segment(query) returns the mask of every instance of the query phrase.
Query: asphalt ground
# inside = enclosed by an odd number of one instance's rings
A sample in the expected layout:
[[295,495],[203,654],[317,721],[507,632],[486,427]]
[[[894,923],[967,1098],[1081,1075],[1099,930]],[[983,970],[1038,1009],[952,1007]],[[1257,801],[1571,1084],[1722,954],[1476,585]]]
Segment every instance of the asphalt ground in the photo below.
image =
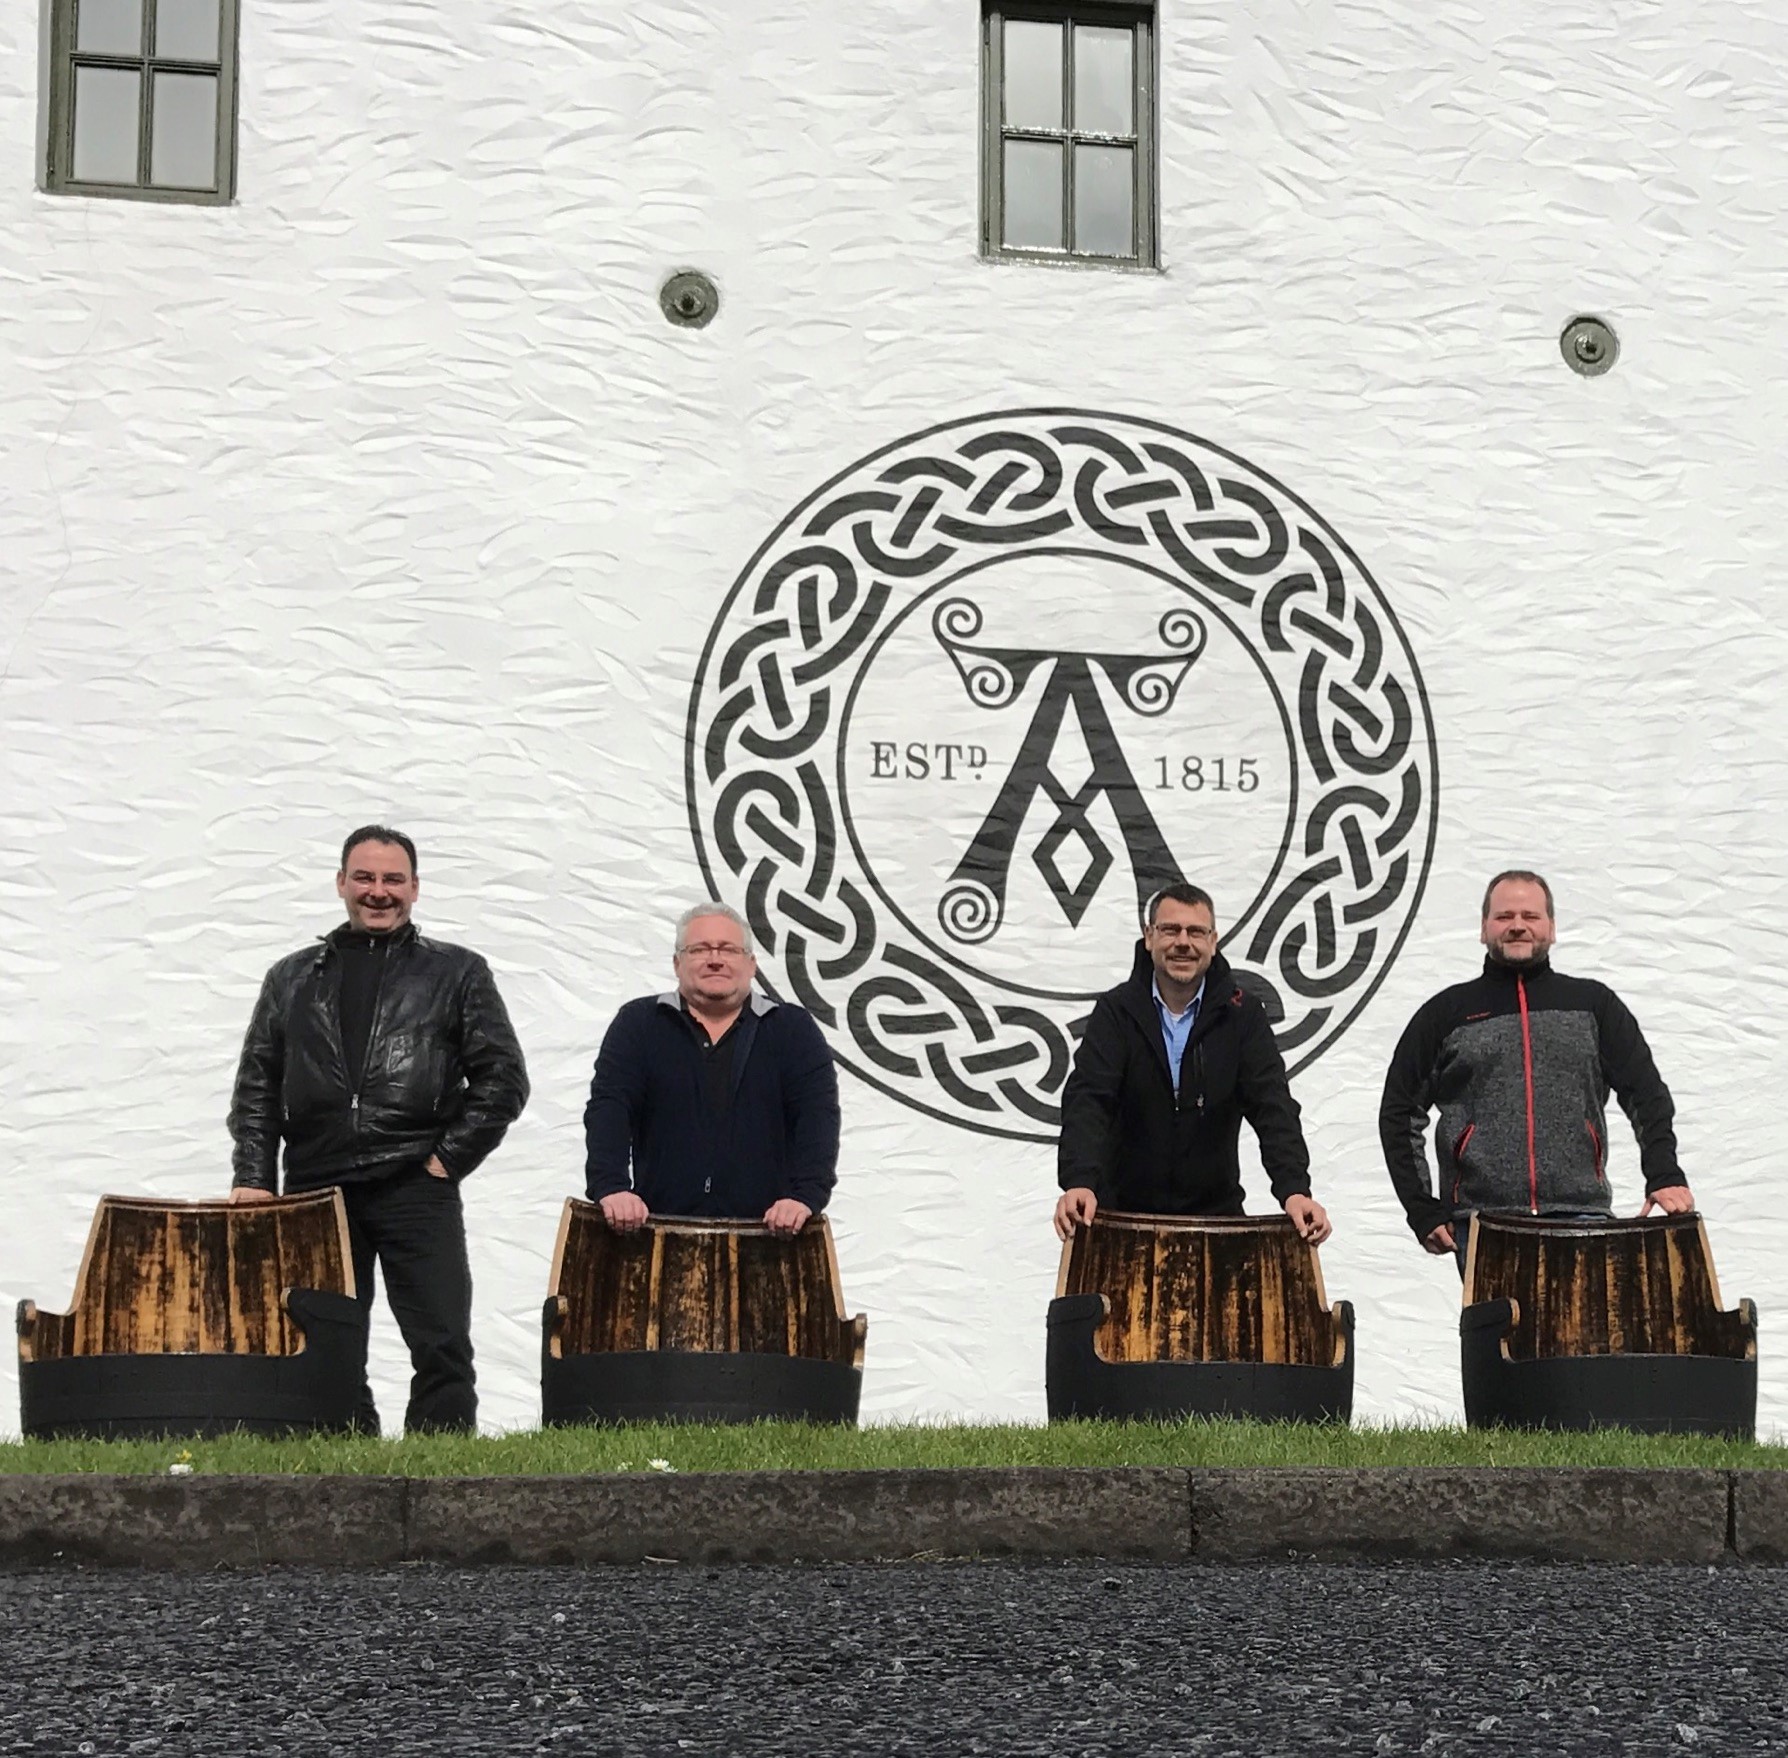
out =
[[1090,1755],[1408,1753],[1788,1753],[1788,1569],[1448,1564],[1123,1567],[961,1563],[799,1568],[466,1569],[416,1565],[370,1572],[40,1572],[0,1576],[0,1752],[43,1754],[586,1754],[610,1758],[686,1753]]

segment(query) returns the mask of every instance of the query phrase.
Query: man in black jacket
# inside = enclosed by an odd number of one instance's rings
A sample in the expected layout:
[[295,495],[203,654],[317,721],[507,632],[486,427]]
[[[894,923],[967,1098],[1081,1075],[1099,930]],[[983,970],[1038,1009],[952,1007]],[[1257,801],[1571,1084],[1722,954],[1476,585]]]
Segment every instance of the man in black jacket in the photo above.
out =
[[[1393,1054],[1381,1100],[1380,1131],[1387,1167],[1415,1236],[1431,1254],[1459,1251],[1472,1211],[1589,1216],[1610,1214],[1605,1103],[1612,1089],[1636,1130],[1647,1196],[1642,1211],[1689,1212],[1694,1202],[1677,1160],[1672,1101],[1634,1016],[1605,984],[1555,972],[1548,958],[1557,933],[1551,887],[1538,873],[1513,869],[1493,877],[1484,896],[1480,937],[1487,953],[1482,975],[1432,996],[1411,1019]],[[1434,1144],[1441,1177],[1438,1194],[1431,1181],[1423,1141],[1430,1112],[1440,1109]]]
[[[419,891],[415,845],[399,831],[369,825],[346,838],[336,885],[349,921],[311,947],[276,962],[265,979],[243,1046],[228,1123],[235,1144],[233,1201],[264,1200],[278,1193],[281,1138],[287,1193],[339,1185],[348,1217],[358,1301],[369,1321],[375,1257],[414,1366],[406,1429],[472,1430],[476,1401],[470,1329],[471,1282],[458,1184],[496,1147],[530,1092],[522,1055],[487,963],[474,952],[420,936],[409,919]],[[378,1419],[369,1387],[363,1389],[355,1426],[376,1434]]]
[[1332,1231],[1325,1211],[1311,1196],[1308,1153],[1286,1071],[1262,1006],[1238,987],[1219,952],[1212,899],[1198,887],[1175,882],[1153,897],[1132,977],[1098,999],[1063,1091],[1055,1227],[1063,1239],[1093,1220],[1100,1206],[1157,1214],[1230,1215],[1244,1212],[1236,1143],[1244,1116],[1254,1130],[1274,1195],[1303,1237],[1319,1245]]
[[752,991],[756,968],[748,926],[728,905],[711,900],[686,911],[677,926],[673,963],[677,990],[632,1001],[620,1008],[599,1049],[586,1113],[586,1192],[616,1232],[634,1232],[652,1213],[762,1220],[773,1233],[790,1238],[826,1205],[835,1182],[841,1124],[833,1056],[810,1014]]

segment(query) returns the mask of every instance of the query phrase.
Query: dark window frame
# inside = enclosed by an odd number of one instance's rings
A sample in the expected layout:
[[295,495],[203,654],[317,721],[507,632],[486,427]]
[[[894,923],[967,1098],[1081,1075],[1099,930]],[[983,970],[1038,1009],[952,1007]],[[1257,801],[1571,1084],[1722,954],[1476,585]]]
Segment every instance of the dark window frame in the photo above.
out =
[[[76,51],[77,0],[51,0],[50,94],[44,187],[51,193],[191,205],[229,205],[236,197],[237,100],[240,10],[238,0],[219,0],[219,58],[216,64],[152,54],[157,0],[142,0],[140,52],[134,56]],[[218,81],[215,155],[216,186],[212,189],[152,185],[147,181],[151,162],[155,75],[159,73],[214,75]],[[138,184],[126,184],[78,180],[73,175],[74,147],[75,70],[79,67],[110,68],[138,74]]]
[[[1154,270],[1159,269],[1156,7],[1152,0],[983,0],[981,38],[981,254],[989,259]],[[1072,29],[1063,30],[1063,125],[1060,129],[1007,128],[1004,115],[1003,24],[1009,20],[1129,28],[1133,43],[1133,136],[1114,136],[1074,127]],[[1129,145],[1135,157],[1132,196],[1133,254],[1122,256],[1073,250],[1075,144]],[[1063,147],[1063,248],[1012,246],[1004,242],[1004,145],[1008,139],[1059,142]]]

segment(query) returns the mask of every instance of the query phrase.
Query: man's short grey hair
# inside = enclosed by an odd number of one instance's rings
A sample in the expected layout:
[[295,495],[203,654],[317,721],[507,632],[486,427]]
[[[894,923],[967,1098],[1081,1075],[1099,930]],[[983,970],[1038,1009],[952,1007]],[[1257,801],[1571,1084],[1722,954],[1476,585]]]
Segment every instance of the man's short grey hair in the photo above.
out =
[[742,946],[748,955],[753,952],[753,943],[750,929],[744,918],[730,906],[717,900],[711,899],[699,903],[688,909],[679,917],[676,927],[675,950],[680,952],[684,949],[687,930],[692,922],[703,917],[722,917],[736,925]]

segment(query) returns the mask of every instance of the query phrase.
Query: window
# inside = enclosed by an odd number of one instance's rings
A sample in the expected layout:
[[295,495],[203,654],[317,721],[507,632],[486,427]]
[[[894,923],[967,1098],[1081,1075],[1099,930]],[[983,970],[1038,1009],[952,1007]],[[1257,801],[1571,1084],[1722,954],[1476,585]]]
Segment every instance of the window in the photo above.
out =
[[234,192],[237,0],[53,0],[47,187],[58,192],[199,203],[228,203]]
[[983,254],[996,257],[1155,265],[1153,8],[1073,0],[986,0],[983,18]]

